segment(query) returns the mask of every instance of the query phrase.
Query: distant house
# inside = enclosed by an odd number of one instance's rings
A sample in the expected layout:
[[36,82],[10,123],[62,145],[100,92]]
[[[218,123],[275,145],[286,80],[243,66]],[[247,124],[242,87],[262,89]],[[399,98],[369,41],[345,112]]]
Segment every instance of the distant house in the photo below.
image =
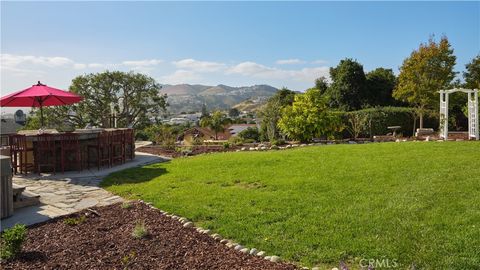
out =
[[258,125],[254,124],[233,124],[229,126],[226,129],[230,135],[230,137],[235,136],[236,136],[241,132],[249,128],[254,128]]
[[[194,127],[185,131],[183,135],[183,143],[187,145],[195,144],[195,142],[202,143],[206,141],[211,141],[215,140],[215,132],[208,128],[204,127]],[[242,131],[250,127],[256,127],[256,124],[232,124],[225,128],[224,132],[219,132],[217,135],[217,141],[225,141],[232,137],[236,136]]]
[[[204,141],[208,141],[215,140],[215,132],[208,128],[202,127],[194,127],[185,131],[183,135],[183,143],[187,145],[190,145],[195,143],[193,142],[198,142],[203,143]],[[227,132],[219,132],[217,135],[217,140],[223,141],[224,140],[228,140],[230,136],[231,135]]]

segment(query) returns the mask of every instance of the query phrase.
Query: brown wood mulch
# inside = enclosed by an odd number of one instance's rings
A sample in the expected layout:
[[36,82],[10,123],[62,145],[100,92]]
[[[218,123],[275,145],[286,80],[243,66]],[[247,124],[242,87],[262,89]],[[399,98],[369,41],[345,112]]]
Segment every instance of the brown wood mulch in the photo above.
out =
[[170,157],[174,158],[184,156],[186,155],[191,156],[208,153],[227,152],[232,151],[236,151],[239,147],[231,146],[230,148],[224,149],[223,146],[212,147],[212,146],[207,147],[201,146],[192,147],[188,152],[188,154],[182,153],[181,151],[177,151],[173,149],[169,149],[164,147],[154,145],[152,146],[145,146],[137,148],[136,151],[141,152],[157,155]]
[[[184,228],[181,222],[168,217],[140,202],[133,202],[131,208],[125,209],[119,204],[101,207],[93,208],[99,215],[87,210],[69,216],[76,218],[87,215],[84,221],[76,225],[67,225],[64,221],[66,217],[62,217],[39,224],[30,227],[22,252],[13,260],[1,262],[1,269],[296,269],[294,265],[283,263],[274,263],[257,256],[248,255],[227,247],[205,234],[199,233],[193,228]],[[147,237],[140,239],[132,238],[132,232],[135,226],[139,221],[143,221],[149,233]]]

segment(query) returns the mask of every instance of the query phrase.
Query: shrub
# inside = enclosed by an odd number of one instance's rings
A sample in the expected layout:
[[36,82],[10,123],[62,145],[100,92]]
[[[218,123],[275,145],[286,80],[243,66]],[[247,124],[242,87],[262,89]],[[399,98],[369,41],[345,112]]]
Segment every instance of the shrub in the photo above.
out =
[[64,223],[67,225],[73,226],[83,223],[86,219],[86,217],[85,216],[81,216],[77,218],[68,218],[64,219]]
[[225,149],[229,149],[230,147],[230,143],[228,142],[224,142],[223,145],[224,150]]
[[26,237],[27,230],[25,225],[21,224],[17,224],[10,229],[6,229],[2,235],[0,243],[1,243],[0,252],[0,258],[3,260],[7,260],[13,258],[21,251],[23,243]]
[[145,225],[144,221],[137,221],[137,222],[132,233],[132,236],[137,239],[140,239],[146,237],[148,234],[148,232]]
[[231,143],[233,145],[239,146],[243,145],[244,141],[243,139],[238,136],[233,136],[229,138],[229,143]]
[[285,140],[281,139],[274,139],[271,141],[271,145],[274,146],[280,146],[285,144]]
[[239,133],[238,132],[238,137],[239,137],[244,140],[250,140],[259,141],[260,137],[260,133],[258,129],[255,127],[249,127]]
[[[352,137],[360,137],[358,136],[371,137],[377,135],[384,135],[392,131],[387,128],[389,126],[402,126],[397,132],[409,136],[413,135],[414,119],[414,108],[404,107],[376,107],[361,110],[346,112],[338,112],[342,117],[344,124]],[[425,126],[436,127],[438,126],[438,119],[433,112],[424,117],[424,122]],[[349,137],[349,134],[344,132],[342,137]]]

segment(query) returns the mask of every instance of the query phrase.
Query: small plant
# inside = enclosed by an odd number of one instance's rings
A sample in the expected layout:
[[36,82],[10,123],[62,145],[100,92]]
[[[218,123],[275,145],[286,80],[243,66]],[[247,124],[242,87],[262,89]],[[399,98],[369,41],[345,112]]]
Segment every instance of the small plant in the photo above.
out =
[[224,142],[223,145],[224,150],[225,149],[229,149],[230,147],[230,143],[228,142]]
[[132,233],[132,236],[137,239],[140,239],[146,237],[148,234],[148,232],[145,225],[144,221],[137,221],[137,222]]
[[64,222],[66,225],[73,226],[83,223],[86,219],[86,216],[81,216],[77,218],[68,218],[64,219]]
[[128,269],[128,267],[131,263],[132,260],[135,259],[136,255],[136,253],[135,251],[131,251],[129,254],[122,257],[121,262],[124,267],[124,269]]
[[280,146],[285,144],[285,140],[281,139],[272,139],[271,144],[273,146]]
[[127,201],[128,202],[124,202],[121,204],[121,208],[124,209],[129,209],[133,207],[132,203],[131,203]]
[[7,260],[15,257],[21,251],[23,243],[26,237],[27,230],[25,225],[21,224],[17,224],[10,229],[6,229],[2,235],[1,239],[0,254],[0,258],[3,260]]

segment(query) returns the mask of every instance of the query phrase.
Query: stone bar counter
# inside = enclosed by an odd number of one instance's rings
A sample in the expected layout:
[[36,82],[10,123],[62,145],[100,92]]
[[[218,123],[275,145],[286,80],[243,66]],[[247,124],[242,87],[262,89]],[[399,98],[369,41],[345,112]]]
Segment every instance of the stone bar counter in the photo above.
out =
[[[80,146],[81,156],[81,167],[74,163],[74,157],[72,153],[65,155],[65,164],[67,164],[64,171],[71,170],[87,169],[89,162],[91,167],[92,168],[96,168],[97,155],[95,150],[88,151],[88,145],[95,145],[99,133],[105,131],[109,132],[117,130],[129,130],[126,128],[105,128],[107,129],[99,128],[94,128],[92,129],[78,129],[69,133],[77,134]],[[52,129],[42,130],[41,133],[55,134],[56,162],[56,171],[57,173],[61,172],[61,147],[62,133]],[[36,143],[38,139],[39,131],[37,130],[23,130],[18,132],[18,134],[26,135],[27,147],[32,147],[35,152]],[[28,163],[34,163],[34,156],[30,151],[27,156]],[[41,167],[42,172],[49,172],[54,170],[47,167]]]

